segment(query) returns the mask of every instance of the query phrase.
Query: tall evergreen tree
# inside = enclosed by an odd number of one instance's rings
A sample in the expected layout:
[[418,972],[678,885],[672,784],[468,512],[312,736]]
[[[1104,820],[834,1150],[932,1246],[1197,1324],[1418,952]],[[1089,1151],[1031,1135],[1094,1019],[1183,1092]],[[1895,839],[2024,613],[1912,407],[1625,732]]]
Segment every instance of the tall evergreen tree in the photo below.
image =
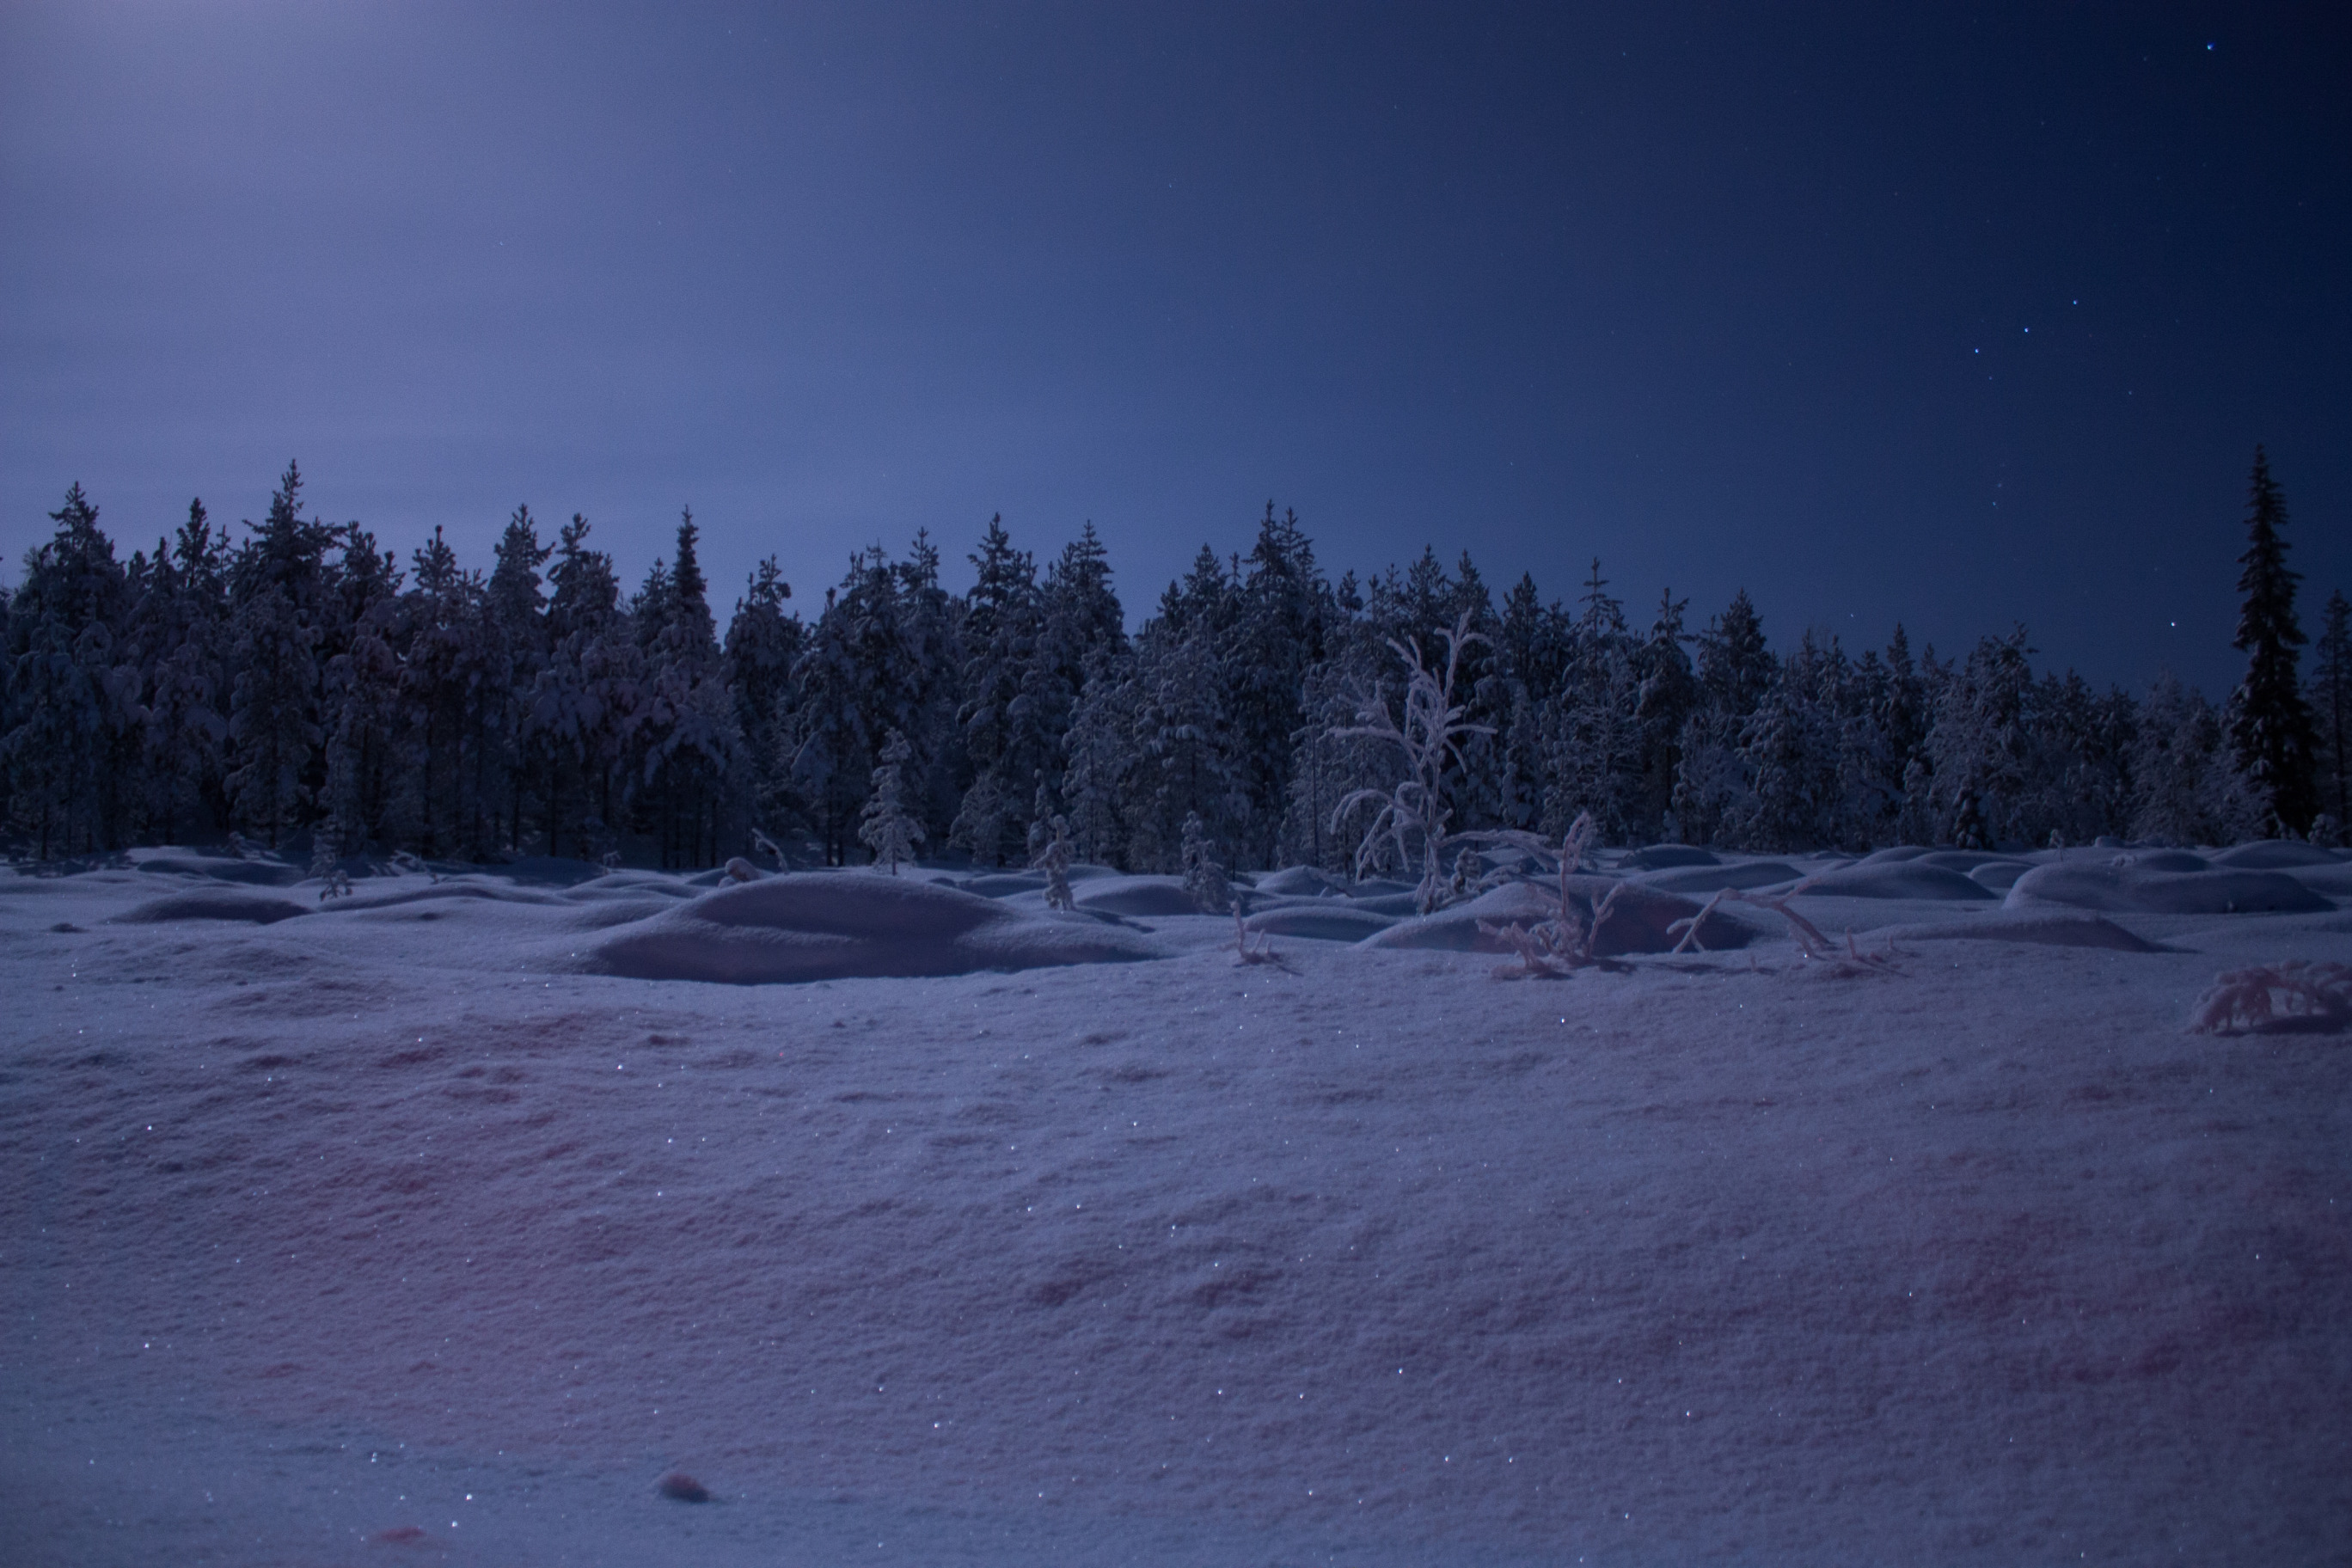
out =
[[229,727],[233,764],[226,781],[237,817],[275,847],[283,833],[301,823],[324,773],[320,649],[331,614],[326,557],[339,531],[303,514],[299,467],[290,461],[264,520],[237,549],[232,561],[234,687]]
[[2306,832],[2316,809],[2312,716],[2300,688],[2297,648],[2306,640],[2294,614],[2294,595],[2299,575],[2285,565],[2286,544],[2280,532],[2287,519],[2282,493],[2271,477],[2264,452],[2258,445],[2250,482],[2248,549],[2240,556],[2242,610],[2233,647],[2249,655],[2248,670],[2229,704],[2228,731],[2237,764],[2270,832]]
[[131,607],[131,581],[98,522],[98,510],[77,482],[50,518],[57,525],[55,536],[27,553],[24,580],[9,606],[10,701],[4,745],[12,777],[11,801],[42,858],[116,845],[128,826],[131,778],[145,716],[137,700],[138,667],[121,658]]
[[549,659],[531,698],[533,743],[542,749],[551,792],[545,807],[549,854],[593,857],[610,847],[620,807],[620,763],[636,710],[642,662],[610,555],[585,543],[592,525],[577,512],[560,532],[549,577],[553,589],[548,608]]
[[741,738],[749,794],[745,804],[753,823],[777,832],[796,814],[781,753],[781,737],[793,701],[791,669],[801,650],[804,629],[797,615],[786,609],[793,593],[773,555],[763,558],[747,581],[747,594],[737,603],[725,637],[724,654],[728,689],[734,696],[736,725]]
[[1046,731],[1040,696],[1040,624],[1042,612],[1033,556],[1013,547],[998,514],[991,518],[978,552],[971,556],[977,576],[966,600],[961,631],[965,656],[958,720],[973,781],[963,792],[948,843],[967,850],[983,864],[1000,865],[1021,848],[1034,793],[1052,758],[1054,737]]

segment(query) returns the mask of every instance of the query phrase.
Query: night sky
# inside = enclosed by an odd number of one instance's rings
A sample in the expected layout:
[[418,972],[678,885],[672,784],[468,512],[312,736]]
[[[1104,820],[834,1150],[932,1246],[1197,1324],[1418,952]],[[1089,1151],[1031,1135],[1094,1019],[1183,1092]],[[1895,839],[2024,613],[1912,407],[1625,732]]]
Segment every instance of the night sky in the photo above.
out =
[[2137,687],[2168,665],[2216,697],[2230,688],[2246,475],[2259,440],[2287,495],[2306,628],[2329,589],[2352,585],[2352,27],[2340,5],[1906,7],[841,6],[8,3],[0,16],[0,554],[10,583],[69,482],[83,481],[124,553],[177,524],[195,493],[223,520],[258,518],[289,456],[327,520],[358,519],[404,555],[437,523],[478,567],[518,500],[546,526],[583,510],[634,584],[692,505],[722,620],[756,558],[774,552],[810,611],[856,546],[932,531],[958,588],[991,512],[1043,558],[1093,520],[1137,619],[1202,544],[1246,551],[1267,500],[1296,509],[1332,573],[1468,550],[1497,592],[1523,572],[1571,600],[1593,554],[1643,625],[1668,584],[1700,622],[1745,584],[1780,647],[1811,624],[1874,646],[1898,619],[1947,654],[2023,621],[2043,662]]

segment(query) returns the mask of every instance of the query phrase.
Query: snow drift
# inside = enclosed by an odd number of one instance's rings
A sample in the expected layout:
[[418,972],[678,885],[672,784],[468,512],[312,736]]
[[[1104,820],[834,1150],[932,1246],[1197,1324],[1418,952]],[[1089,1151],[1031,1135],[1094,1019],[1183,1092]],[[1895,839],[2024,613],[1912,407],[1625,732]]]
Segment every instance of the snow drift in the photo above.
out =
[[767,984],[853,977],[913,977],[1164,957],[1166,951],[1139,933],[1086,919],[1028,915],[973,894],[919,881],[858,871],[802,873],[721,888],[609,934],[594,946],[587,968],[630,978]]
[[2333,908],[2331,901],[2284,871],[2210,868],[2196,856],[2120,857],[2105,863],[2066,862],[2040,866],[2016,879],[2005,901],[2012,910],[2055,903],[2111,913],[2196,914],[2323,911]]

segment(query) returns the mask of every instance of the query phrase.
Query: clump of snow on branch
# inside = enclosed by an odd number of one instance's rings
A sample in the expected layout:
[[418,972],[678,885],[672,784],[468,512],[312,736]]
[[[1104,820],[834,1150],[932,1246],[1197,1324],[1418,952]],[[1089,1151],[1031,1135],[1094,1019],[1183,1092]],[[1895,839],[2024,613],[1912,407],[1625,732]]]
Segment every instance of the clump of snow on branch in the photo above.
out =
[[2289,961],[2222,973],[2196,1005],[2189,1026],[2190,1031],[2221,1034],[2328,1030],[2352,1026],[2352,967],[2341,963]]
[[1490,640],[1470,629],[1466,612],[1438,634],[1447,645],[1443,670],[1431,669],[1415,644],[1391,639],[1388,646],[1404,661],[1408,675],[1400,712],[1385,692],[1369,687],[1356,695],[1357,722],[1328,731],[1331,739],[1361,738],[1393,745],[1402,756],[1404,776],[1391,787],[1357,789],[1339,803],[1330,821],[1335,834],[1364,807],[1373,808],[1354,857],[1359,878],[1381,868],[1391,857],[1402,868],[1422,868],[1416,906],[1425,915],[1444,904],[1448,889],[1442,857],[1458,839],[1450,831],[1453,811],[1445,803],[1445,773],[1465,763],[1463,745],[1471,735],[1492,735],[1493,727],[1468,721],[1466,705],[1455,698],[1461,657],[1467,646]]
[[891,730],[871,776],[873,794],[861,813],[860,838],[873,853],[875,863],[894,877],[901,861],[910,861],[925,837],[923,826],[905,809],[902,768],[911,756],[911,747],[901,732]]

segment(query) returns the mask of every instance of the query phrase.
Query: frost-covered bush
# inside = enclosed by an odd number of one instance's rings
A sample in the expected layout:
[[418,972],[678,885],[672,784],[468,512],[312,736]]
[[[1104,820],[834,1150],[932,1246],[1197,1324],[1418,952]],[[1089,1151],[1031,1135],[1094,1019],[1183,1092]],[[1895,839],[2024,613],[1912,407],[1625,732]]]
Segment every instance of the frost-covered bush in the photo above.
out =
[[1391,640],[1389,645],[1407,667],[1407,681],[1401,711],[1377,689],[1366,687],[1357,692],[1357,722],[1332,731],[1333,739],[1359,737],[1386,743],[1402,759],[1403,776],[1386,788],[1360,788],[1342,800],[1331,816],[1333,832],[1367,807],[1373,808],[1356,851],[1355,870],[1360,877],[1392,864],[1406,871],[1419,870],[1418,908],[1427,914],[1445,902],[1446,875],[1443,856],[1454,842],[1444,785],[1445,772],[1463,763],[1463,745],[1472,736],[1494,734],[1492,726],[1470,722],[1456,689],[1463,650],[1471,644],[1489,641],[1483,634],[1471,632],[1466,612],[1440,634],[1448,647],[1443,671],[1430,669],[1414,644]]
[[1046,901],[1050,909],[1064,910],[1075,910],[1075,900],[1066,876],[1074,858],[1074,848],[1069,824],[1065,816],[1056,813],[1047,821],[1032,822],[1028,837],[1032,852],[1031,868],[1044,871],[1046,877]]

